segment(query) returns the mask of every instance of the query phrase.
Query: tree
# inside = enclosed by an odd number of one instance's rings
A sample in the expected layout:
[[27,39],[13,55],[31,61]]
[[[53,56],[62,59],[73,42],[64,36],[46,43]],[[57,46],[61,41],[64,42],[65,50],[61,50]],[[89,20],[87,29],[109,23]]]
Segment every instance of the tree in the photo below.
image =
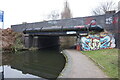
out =
[[51,20],[55,20],[59,19],[60,15],[58,11],[56,10],[52,10],[54,11],[50,11],[52,12],[46,17]]
[[95,15],[102,15],[109,11],[117,11],[118,8],[117,7],[115,3],[116,2],[110,1],[106,2],[100,3],[100,6],[99,4],[97,8],[96,6],[96,8],[92,10],[92,14]]

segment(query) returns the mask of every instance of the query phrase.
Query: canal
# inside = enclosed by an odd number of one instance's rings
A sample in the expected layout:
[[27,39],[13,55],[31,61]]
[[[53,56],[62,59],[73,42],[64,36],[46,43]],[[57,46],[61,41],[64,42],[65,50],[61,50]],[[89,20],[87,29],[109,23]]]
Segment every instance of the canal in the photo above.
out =
[[56,50],[52,49],[53,50],[49,49],[50,50],[46,49],[48,50],[41,50],[25,51],[19,51],[15,53],[4,53],[2,54],[2,58],[3,66],[0,66],[0,68],[2,71],[4,67],[4,78],[37,78],[46,79],[53,78],[57,78],[62,70],[63,70],[65,63],[65,59],[63,55],[61,54],[59,49],[54,49]]

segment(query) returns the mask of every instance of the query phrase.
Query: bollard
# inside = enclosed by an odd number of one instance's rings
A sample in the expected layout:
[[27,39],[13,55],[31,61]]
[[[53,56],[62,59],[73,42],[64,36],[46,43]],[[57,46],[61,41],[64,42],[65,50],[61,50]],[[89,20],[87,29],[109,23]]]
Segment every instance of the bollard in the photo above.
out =
[[80,45],[76,45],[76,50],[80,51]]

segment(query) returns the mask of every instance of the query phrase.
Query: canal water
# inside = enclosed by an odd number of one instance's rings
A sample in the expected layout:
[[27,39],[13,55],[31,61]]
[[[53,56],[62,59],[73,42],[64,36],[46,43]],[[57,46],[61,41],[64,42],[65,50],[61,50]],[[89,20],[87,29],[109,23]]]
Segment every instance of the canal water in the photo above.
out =
[[2,70],[4,69],[4,78],[39,78],[46,79],[53,78],[57,78],[62,70],[63,70],[65,63],[65,59],[63,55],[61,54],[59,50],[54,50],[48,49],[50,50],[43,50],[27,51],[20,51],[16,53],[3,53],[2,58],[3,58],[2,63],[3,61],[3,66],[0,66],[1,71]]

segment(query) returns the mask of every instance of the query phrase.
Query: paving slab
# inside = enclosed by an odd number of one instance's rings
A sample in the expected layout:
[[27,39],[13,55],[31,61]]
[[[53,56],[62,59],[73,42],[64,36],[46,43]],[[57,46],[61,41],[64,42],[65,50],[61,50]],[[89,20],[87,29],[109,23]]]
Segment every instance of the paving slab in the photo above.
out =
[[86,56],[81,53],[79,52],[81,51],[73,50],[64,50],[63,52],[67,59],[67,62],[65,67],[59,77],[60,78],[108,78],[102,70],[90,59]]

